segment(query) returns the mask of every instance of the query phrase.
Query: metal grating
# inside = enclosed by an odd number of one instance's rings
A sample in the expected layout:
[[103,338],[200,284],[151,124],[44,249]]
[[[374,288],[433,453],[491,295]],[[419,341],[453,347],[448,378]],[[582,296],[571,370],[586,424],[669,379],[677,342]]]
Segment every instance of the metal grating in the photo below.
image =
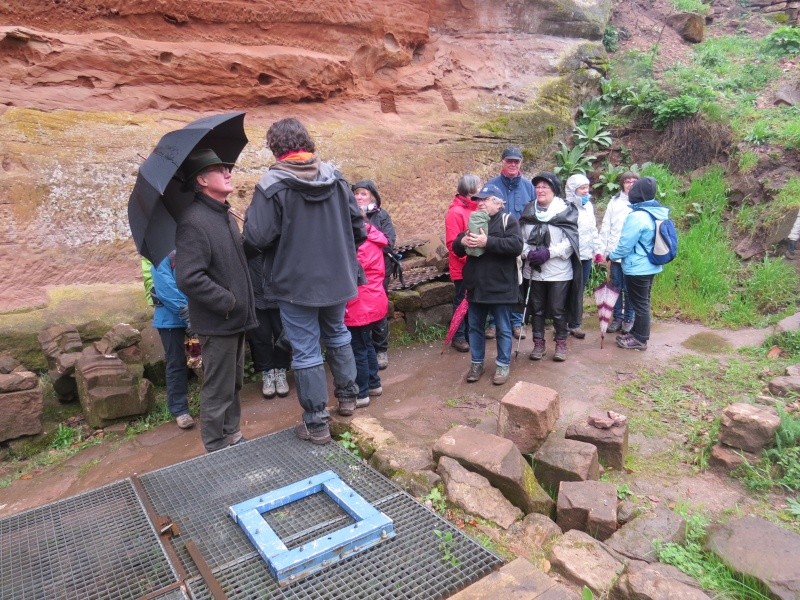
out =
[[[103,598],[136,599],[176,582],[177,577],[130,481],[125,480],[64,500],[0,520],[0,599],[26,600],[75,599],[86,600]],[[160,597],[178,600],[187,597],[179,589]]]
[[[141,481],[157,512],[171,517],[181,528],[181,535],[170,540],[190,577],[188,584],[193,598],[213,598],[184,547],[187,540],[194,540],[229,599],[284,598],[444,598],[486,575],[502,563],[501,559],[466,536],[410,497],[383,476],[337,445],[317,446],[298,440],[290,430],[280,432],[142,476]],[[396,538],[350,558],[285,588],[280,588],[257,552],[236,523],[226,515],[228,507],[268,491],[277,489],[327,470],[334,471],[361,496],[394,521]],[[302,505],[293,503],[277,525],[283,540],[295,543],[317,537],[327,528],[338,529],[348,518],[331,509],[323,497]],[[452,553],[458,566],[445,561],[434,529],[451,531],[453,535]]]
[[262,517],[281,539],[288,549],[296,548],[314,539],[324,536],[347,526],[352,525],[355,521],[325,493],[316,493],[305,498],[293,502],[275,510],[263,513]]

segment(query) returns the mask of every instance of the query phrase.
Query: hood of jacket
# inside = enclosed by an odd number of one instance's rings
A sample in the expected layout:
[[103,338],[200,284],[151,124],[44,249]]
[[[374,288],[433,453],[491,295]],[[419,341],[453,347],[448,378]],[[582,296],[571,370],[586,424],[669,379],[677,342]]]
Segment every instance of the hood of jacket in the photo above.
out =
[[377,209],[368,212],[376,212],[381,206],[381,198],[379,193],[375,184],[372,180],[360,180],[351,185],[352,192],[359,188],[368,190],[374,198]]
[[456,195],[451,202],[450,208],[463,208],[468,210],[473,211],[477,210],[478,205],[477,201],[462,195]]
[[657,192],[657,181],[652,177],[644,177],[635,182],[629,191],[628,198],[631,204],[654,200]]
[[264,192],[268,196],[272,195],[271,187],[279,184],[293,190],[302,192],[304,199],[311,202],[328,200],[334,192],[336,183],[340,176],[338,171],[331,164],[320,161],[318,157],[314,157],[312,160],[300,163],[288,161],[281,161],[270,167],[257,184]]
[[647,201],[635,203],[632,206],[634,211],[640,210],[648,212],[656,219],[661,220],[665,220],[669,218],[669,209],[655,200],[651,200]]

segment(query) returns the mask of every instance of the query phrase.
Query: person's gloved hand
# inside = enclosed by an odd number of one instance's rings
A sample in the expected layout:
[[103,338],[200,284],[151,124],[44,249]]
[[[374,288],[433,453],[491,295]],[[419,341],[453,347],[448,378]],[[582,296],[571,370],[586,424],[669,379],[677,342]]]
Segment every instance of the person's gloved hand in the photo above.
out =
[[531,266],[538,266],[544,264],[550,257],[550,252],[548,248],[542,248],[538,249],[528,251],[527,260]]
[[603,255],[598,253],[598,254],[595,255],[594,260],[595,263],[598,264],[605,262]]

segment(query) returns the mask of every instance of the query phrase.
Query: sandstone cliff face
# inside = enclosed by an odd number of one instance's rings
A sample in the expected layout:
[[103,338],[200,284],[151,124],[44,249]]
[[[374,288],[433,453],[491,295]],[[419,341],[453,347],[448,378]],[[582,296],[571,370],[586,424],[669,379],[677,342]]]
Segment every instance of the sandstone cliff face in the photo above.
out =
[[608,0],[440,0],[232,1],[130,0],[114,3],[93,0],[5,1],[0,11],[0,312],[47,304],[47,285],[128,283],[138,278],[138,262],[127,228],[126,205],[140,163],[162,135],[205,113],[244,109],[250,142],[237,165],[234,205],[244,211],[258,176],[273,158],[263,147],[264,131],[273,120],[293,113],[308,123],[324,159],[332,160],[350,180],[375,178],[402,237],[441,233],[443,217],[461,173],[496,174],[500,149],[509,143],[520,144],[534,159],[571,120],[572,110],[592,72],[579,58],[597,48],[586,42],[600,38],[611,7]]

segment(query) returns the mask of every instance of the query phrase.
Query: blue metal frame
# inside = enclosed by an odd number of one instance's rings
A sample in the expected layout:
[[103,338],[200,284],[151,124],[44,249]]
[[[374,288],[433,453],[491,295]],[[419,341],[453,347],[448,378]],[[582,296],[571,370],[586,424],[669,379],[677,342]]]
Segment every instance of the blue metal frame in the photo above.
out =
[[[360,552],[395,536],[392,520],[376,509],[344,482],[332,471],[327,471],[307,479],[284,487],[229,507],[229,514],[242,528],[261,556],[267,563],[272,574],[280,585],[286,585],[343,559],[351,554]],[[264,519],[262,514],[323,491],[356,522],[349,526],[338,530],[296,548],[289,550]]]

